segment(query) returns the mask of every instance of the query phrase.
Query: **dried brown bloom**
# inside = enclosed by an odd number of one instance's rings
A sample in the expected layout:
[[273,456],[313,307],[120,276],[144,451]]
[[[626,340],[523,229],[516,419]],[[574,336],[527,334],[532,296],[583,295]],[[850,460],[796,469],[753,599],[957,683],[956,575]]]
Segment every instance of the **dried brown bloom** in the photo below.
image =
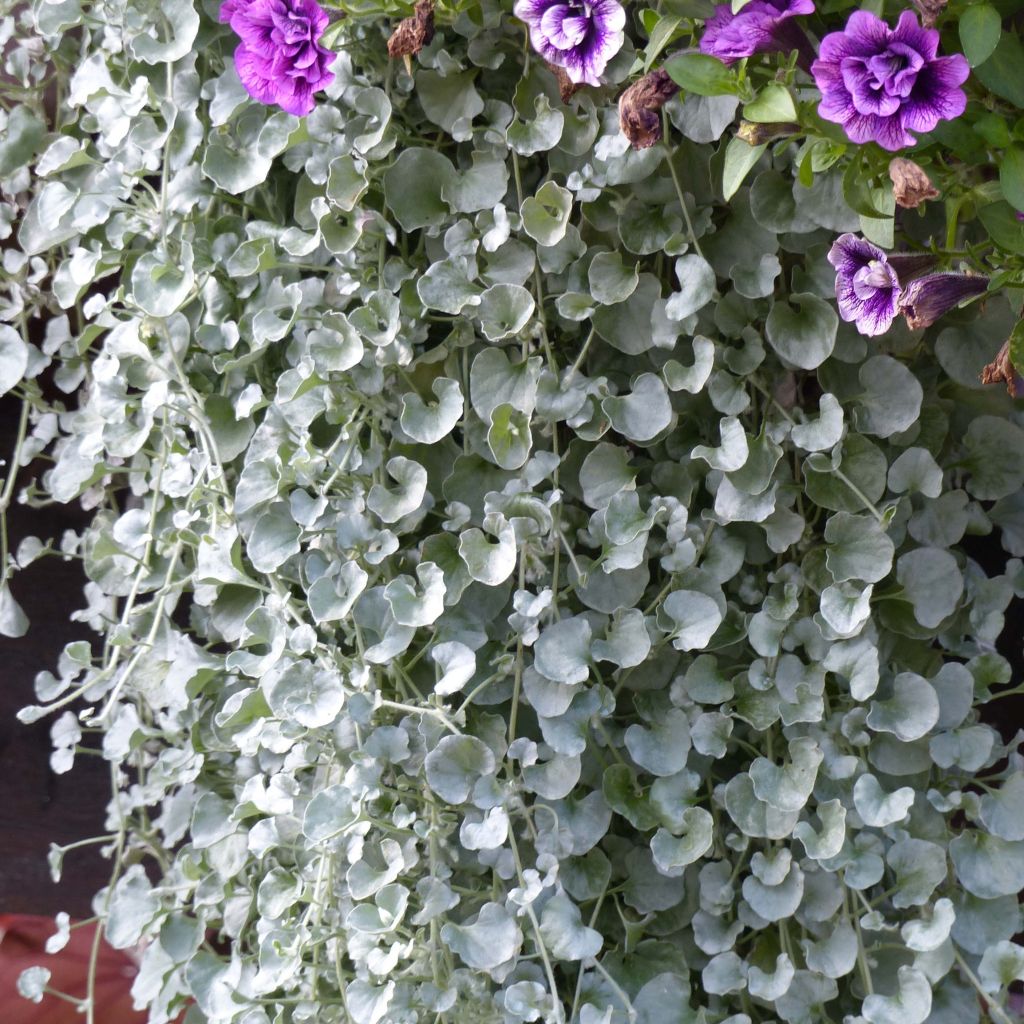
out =
[[665,70],[659,69],[649,73],[626,89],[619,98],[619,116],[621,129],[635,150],[641,150],[654,146],[662,137],[660,108],[678,92],[678,87]]
[[935,27],[934,26],[939,15],[947,5],[947,0],[912,0],[913,5],[920,14],[922,23],[927,28]]
[[572,81],[564,68],[549,63],[547,66],[557,80],[561,99],[563,103],[568,103],[572,96],[583,87],[583,83],[577,83]]
[[402,20],[398,25],[386,44],[390,58],[407,57],[419,53],[421,49],[431,41],[434,35],[434,0],[417,0],[413,15]]
[[799,124],[786,122],[772,123],[759,123],[742,120],[736,135],[751,146],[761,145],[798,132],[800,128]]
[[918,164],[909,159],[897,157],[891,160],[889,167],[889,175],[893,185],[893,193],[896,203],[901,207],[911,209],[930,199],[936,198],[939,194],[926,173]]
[[981,382],[986,385],[1002,382],[1006,383],[1008,393],[1014,398],[1024,397],[1024,378],[1016,371],[1010,358],[1009,349],[1009,340],[1002,346],[994,361],[986,366],[982,371],[980,377]]

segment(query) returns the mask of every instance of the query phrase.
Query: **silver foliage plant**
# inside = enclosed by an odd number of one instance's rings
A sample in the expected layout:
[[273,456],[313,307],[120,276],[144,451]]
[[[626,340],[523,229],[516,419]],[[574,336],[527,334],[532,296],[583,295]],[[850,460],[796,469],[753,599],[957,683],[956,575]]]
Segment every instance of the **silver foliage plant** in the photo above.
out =
[[[114,947],[143,949],[134,996],[151,1021],[222,1024],[474,1022],[581,1024],[956,1024],[1011,1019],[1006,986],[1024,975],[1018,891],[1024,886],[1024,759],[978,716],[981,704],[1013,690],[1010,664],[995,650],[1010,600],[1024,595],[1024,418],[1004,392],[977,383],[1014,321],[1001,295],[913,335],[900,325],[872,340],[837,319],[827,253],[837,233],[861,228],[833,172],[799,185],[788,148],[764,152],[746,187],[721,202],[720,140],[736,114],[735,96],[671,100],[663,143],[635,153],[620,133],[612,88],[563,100],[506,7],[484,0],[447,13],[414,63],[388,62],[384,40],[402,10],[360,6],[330,34],[340,52],[331,85],[305,120],[251,103],[231,66],[232,36],[211,5],[36,0],[3,19],[10,102],[1,144],[5,287],[0,385],[24,403],[16,461],[51,460],[21,500],[82,503],[92,517],[82,534],[4,544],[0,629],[19,636],[28,626],[14,596],[43,554],[81,559],[93,643],[71,643],[39,678],[25,721],[52,715],[55,771],[68,771],[81,747],[103,753],[114,785],[102,842],[113,876],[94,904]],[[993,533],[1008,553],[1003,570],[990,576],[961,546],[966,537]],[[635,54],[628,40],[605,74],[611,86],[626,81]],[[46,992],[45,966],[22,978],[30,999]]]

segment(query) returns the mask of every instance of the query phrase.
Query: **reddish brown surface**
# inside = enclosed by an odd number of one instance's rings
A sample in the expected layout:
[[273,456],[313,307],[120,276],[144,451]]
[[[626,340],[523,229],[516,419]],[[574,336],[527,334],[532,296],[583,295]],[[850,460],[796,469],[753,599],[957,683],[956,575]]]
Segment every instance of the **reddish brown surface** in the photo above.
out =
[[[0,1004],[4,1024],[81,1024],[84,1018],[75,1005],[48,994],[37,1004],[20,997],[16,987],[18,977],[24,969],[40,964],[51,971],[50,987],[77,998],[85,997],[88,966],[94,935],[94,926],[89,925],[73,929],[68,945],[57,954],[49,955],[44,952],[44,942],[55,930],[52,920],[28,915],[0,915]],[[115,950],[103,943],[97,963],[95,991],[96,1021],[105,1024],[144,1024],[146,1013],[133,1011],[130,989],[136,970],[134,961],[123,952]]]

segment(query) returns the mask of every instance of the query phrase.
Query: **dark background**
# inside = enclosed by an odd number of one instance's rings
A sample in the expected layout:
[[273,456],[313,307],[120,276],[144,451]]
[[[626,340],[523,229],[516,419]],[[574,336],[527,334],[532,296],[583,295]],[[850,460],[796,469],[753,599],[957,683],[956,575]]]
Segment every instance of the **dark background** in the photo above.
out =
[[[70,773],[56,776],[49,768],[51,717],[27,727],[14,717],[21,707],[34,702],[33,679],[40,670],[54,670],[61,647],[73,639],[90,639],[93,635],[86,625],[69,621],[71,612],[85,605],[80,563],[48,556],[14,577],[12,591],[31,622],[27,635],[19,639],[0,637],[0,913],[30,913],[52,915],[63,909],[75,917],[90,917],[92,896],[108,882],[110,867],[94,845],[70,852],[65,859],[63,879],[59,885],[52,883],[46,857],[51,842],[62,844],[104,833],[104,810],[110,793],[109,766],[100,757],[78,756]],[[31,509],[14,503],[8,513],[11,551],[26,534],[58,541],[65,529],[78,529],[89,517],[75,505]],[[0,476],[6,477],[16,438],[20,401],[7,398],[0,400]],[[29,478],[30,469],[23,469],[18,491]]]

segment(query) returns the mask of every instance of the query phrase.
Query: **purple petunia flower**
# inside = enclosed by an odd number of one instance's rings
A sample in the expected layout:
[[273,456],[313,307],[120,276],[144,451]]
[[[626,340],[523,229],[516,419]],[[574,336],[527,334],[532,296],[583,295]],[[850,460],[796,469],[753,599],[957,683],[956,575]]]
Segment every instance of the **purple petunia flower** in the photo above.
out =
[[859,143],[873,141],[890,151],[917,144],[912,132],[930,132],[940,120],[954,119],[965,111],[966,96],[961,86],[969,74],[969,65],[964,55],[937,56],[939,32],[919,26],[914,12],[903,11],[894,30],[867,10],[853,12],[842,32],[831,33],[822,40],[819,57],[811,69],[823,97],[818,110],[824,119],[841,124],[850,140]]
[[219,12],[219,20],[230,25],[241,41],[234,53],[235,65],[246,92],[261,103],[279,106],[289,113],[299,116],[309,114],[314,108],[313,94],[333,82],[334,74],[328,69],[336,56],[318,43],[329,22],[328,16],[315,0],[224,0]]
[[928,327],[945,314],[963,302],[987,292],[989,277],[947,272],[928,275],[910,283],[907,287],[900,301],[900,310],[903,314],[909,327],[914,330]]
[[532,45],[550,64],[564,68],[570,80],[578,84],[600,85],[599,78],[608,63],[621,47],[624,39],[625,12],[618,0],[516,0],[513,13],[528,26]]
[[699,47],[701,52],[718,58],[727,64],[762,52],[799,50],[803,61],[808,67],[814,55],[806,34],[790,20],[797,15],[811,14],[815,10],[813,0],[752,0],[737,13],[733,13],[730,3],[717,6],[714,15],[706,23]]
[[876,336],[886,332],[899,312],[901,289],[899,278],[883,250],[869,242],[847,233],[837,239],[828,253],[828,260],[836,270],[836,293],[840,315],[844,321],[853,322],[861,334]]

